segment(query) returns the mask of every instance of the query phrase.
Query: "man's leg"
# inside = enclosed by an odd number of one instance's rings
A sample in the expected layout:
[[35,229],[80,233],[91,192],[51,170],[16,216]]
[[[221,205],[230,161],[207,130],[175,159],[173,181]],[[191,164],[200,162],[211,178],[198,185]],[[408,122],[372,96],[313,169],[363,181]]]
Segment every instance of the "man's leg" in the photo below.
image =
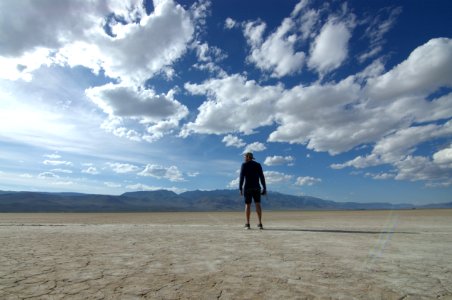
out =
[[250,224],[250,217],[251,207],[251,203],[246,203],[245,206],[246,222],[246,224]]
[[259,224],[262,224],[262,211],[260,203],[257,202],[255,203],[257,216],[258,216]]

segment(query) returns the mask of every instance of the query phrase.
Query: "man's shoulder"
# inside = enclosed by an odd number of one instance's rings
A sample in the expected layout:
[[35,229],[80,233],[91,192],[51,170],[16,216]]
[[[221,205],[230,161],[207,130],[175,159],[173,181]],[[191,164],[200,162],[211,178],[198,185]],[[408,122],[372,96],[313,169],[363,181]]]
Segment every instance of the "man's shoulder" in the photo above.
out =
[[253,160],[251,161],[245,162],[241,165],[246,166],[254,167],[261,166],[261,164]]

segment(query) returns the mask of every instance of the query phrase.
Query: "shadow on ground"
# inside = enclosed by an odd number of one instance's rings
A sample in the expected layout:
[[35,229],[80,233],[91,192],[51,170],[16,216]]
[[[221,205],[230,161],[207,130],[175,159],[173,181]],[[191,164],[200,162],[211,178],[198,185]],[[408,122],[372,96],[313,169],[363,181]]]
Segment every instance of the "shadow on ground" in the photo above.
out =
[[376,231],[354,230],[346,230],[324,229],[311,229],[289,228],[270,228],[266,227],[264,231],[283,231],[304,232],[311,232],[332,233],[336,233],[357,234],[419,234],[416,232],[410,232],[388,231]]

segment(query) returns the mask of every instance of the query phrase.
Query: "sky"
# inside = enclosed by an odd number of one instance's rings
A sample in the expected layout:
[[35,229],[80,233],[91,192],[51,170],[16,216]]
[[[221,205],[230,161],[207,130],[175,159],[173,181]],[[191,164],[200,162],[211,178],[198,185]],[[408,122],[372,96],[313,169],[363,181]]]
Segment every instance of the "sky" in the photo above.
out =
[[0,190],[23,191],[74,192],[116,195],[133,191],[166,189],[179,193],[191,190],[238,189],[238,176],[244,152],[252,152],[263,167],[268,191],[311,196],[336,201],[410,203],[418,205],[452,201],[452,17],[452,1],[382,1],[246,0],[189,1],[167,0],[142,1],[134,0],[1,0],[0,5]]

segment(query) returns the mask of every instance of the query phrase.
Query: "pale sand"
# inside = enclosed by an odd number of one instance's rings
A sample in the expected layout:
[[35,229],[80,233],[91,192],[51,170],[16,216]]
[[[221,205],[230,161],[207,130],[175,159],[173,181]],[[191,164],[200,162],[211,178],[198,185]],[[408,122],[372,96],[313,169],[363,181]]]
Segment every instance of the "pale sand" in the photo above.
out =
[[174,213],[98,214],[0,214],[0,299],[135,299],[139,298],[160,299],[407,299],[452,299],[452,210],[413,210],[407,211],[307,212],[264,212],[265,231],[257,231],[253,211],[253,230],[243,230],[243,213]]

